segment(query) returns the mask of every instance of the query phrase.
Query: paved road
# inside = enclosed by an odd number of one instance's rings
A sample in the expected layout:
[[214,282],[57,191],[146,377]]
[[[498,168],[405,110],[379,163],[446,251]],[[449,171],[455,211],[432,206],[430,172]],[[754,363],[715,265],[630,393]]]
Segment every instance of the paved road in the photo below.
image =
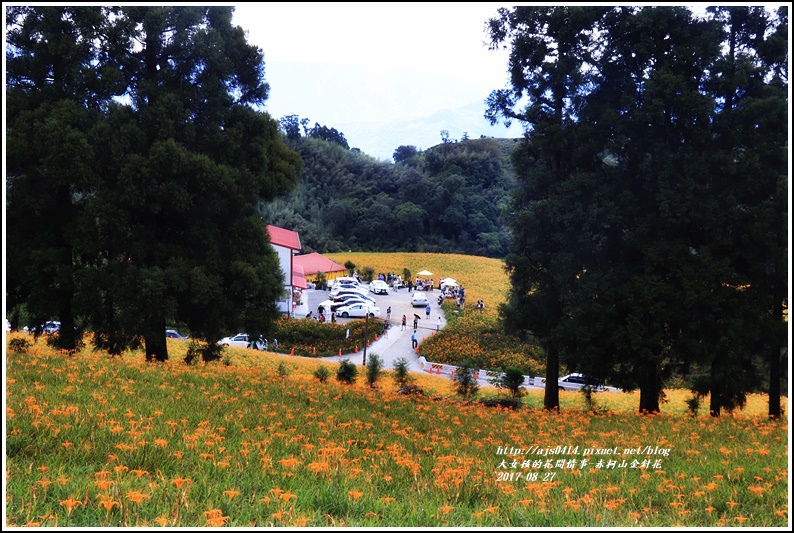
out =
[[[411,335],[413,331],[413,318],[415,313],[421,317],[418,321],[417,338],[419,343],[433,335],[437,328],[437,319],[441,319],[441,328],[446,327],[446,321],[438,301],[439,290],[425,292],[431,307],[430,319],[426,318],[425,308],[411,307],[411,294],[405,289],[392,290],[388,295],[375,295],[370,293],[380,310],[380,318],[386,321],[386,311],[388,307],[392,309],[388,334],[381,336],[367,348],[367,354],[377,354],[383,360],[385,369],[394,368],[394,360],[405,357],[409,362],[409,371],[421,371],[422,369],[418,362],[419,357],[411,345]],[[310,309],[316,317],[319,303],[329,298],[329,292],[309,289],[303,293],[307,300],[307,313]],[[346,359],[361,365],[363,359],[363,346],[362,350],[357,353],[322,358],[322,360],[336,362]],[[407,317],[407,325],[405,331],[400,327],[403,314]],[[352,320],[361,320],[337,317],[338,324]]]

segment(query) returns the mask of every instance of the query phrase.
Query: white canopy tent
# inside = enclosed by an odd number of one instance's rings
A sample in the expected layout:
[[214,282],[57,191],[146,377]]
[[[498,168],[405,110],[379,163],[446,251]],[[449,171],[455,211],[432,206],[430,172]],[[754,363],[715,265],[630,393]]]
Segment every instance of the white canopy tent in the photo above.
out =
[[458,284],[455,279],[451,278],[445,278],[440,281],[441,286],[454,287],[458,286]]
[[419,272],[416,274],[419,276],[429,276],[433,274],[432,272],[425,270],[423,270]]

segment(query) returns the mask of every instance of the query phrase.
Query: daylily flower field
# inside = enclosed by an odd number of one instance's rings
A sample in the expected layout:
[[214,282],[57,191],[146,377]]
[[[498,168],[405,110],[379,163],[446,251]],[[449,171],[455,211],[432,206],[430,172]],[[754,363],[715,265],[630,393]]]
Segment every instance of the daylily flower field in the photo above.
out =
[[[688,391],[669,390],[660,416],[639,415],[637,393],[596,393],[596,411],[587,411],[580,393],[562,392],[560,413],[542,412],[542,391],[528,392],[519,411],[460,401],[449,379],[423,374],[412,375],[425,395],[400,395],[390,373],[369,388],[361,367],[357,382],[348,386],[333,379],[338,365],[313,359],[231,348],[225,361],[185,365],[188,341],[168,339],[171,358],[168,363],[146,363],[142,352],[129,352],[118,358],[87,347],[71,356],[23,333],[8,334],[5,366],[6,526],[77,527],[254,527],[293,526],[328,527],[789,527],[788,421],[767,419],[765,396],[751,395],[746,409],[716,419],[687,413]],[[320,382],[313,374],[322,365],[332,372],[327,382]],[[26,350],[7,349],[15,338],[32,342]],[[475,280],[462,279],[475,302],[478,297]],[[479,397],[496,396],[496,389],[484,388]],[[464,277],[451,267],[441,275]],[[411,270],[438,268],[423,262]]]

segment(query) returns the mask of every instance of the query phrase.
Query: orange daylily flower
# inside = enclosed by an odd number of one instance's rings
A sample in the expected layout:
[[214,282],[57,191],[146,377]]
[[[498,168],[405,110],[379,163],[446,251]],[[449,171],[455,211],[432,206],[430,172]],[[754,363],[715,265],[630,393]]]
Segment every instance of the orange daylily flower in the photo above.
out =
[[298,498],[296,494],[288,492],[281,493],[278,497],[287,502],[291,499],[296,499]]
[[97,504],[105,508],[105,510],[109,512],[113,507],[120,506],[119,502],[112,500],[108,499],[106,500],[102,500]]
[[130,491],[126,493],[126,498],[138,505],[144,499],[150,499],[150,496],[146,494],[139,491]]
[[229,516],[223,516],[221,509],[214,509],[202,513],[207,517],[206,526],[217,527],[224,526],[227,521],[229,520]]
[[185,478],[184,478],[180,476],[179,478],[174,478],[176,479],[171,480],[171,483],[175,485],[178,489],[181,488],[183,484],[188,483],[192,480]]
[[109,480],[101,479],[94,482],[94,486],[95,486],[101,490],[106,490],[115,483]]
[[70,514],[74,508],[82,504],[82,502],[75,499],[71,497],[65,500],[59,500],[59,503],[63,506],[67,508],[67,513]]

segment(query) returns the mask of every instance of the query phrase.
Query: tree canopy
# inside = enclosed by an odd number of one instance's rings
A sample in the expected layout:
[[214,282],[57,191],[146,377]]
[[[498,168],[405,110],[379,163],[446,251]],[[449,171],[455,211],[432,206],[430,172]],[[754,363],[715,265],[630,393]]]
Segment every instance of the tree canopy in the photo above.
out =
[[[301,159],[284,145],[276,120],[255,109],[268,98],[262,50],[248,44],[242,29],[231,25],[231,7],[127,7],[116,8],[22,7],[8,10],[6,24],[9,37],[7,99],[14,103],[8,114],[9,234],[9,304],[26,307],[35,320],[58,316],[62,324],[60,342],[67,348],[75,346],[68,336],[76,316],[96,333],[97,341],[115,353],[141,340],[145,342],[147,358],[167,359],[166,324],[186,324],[193,336],[213,343],[226,330],[244,326],[253,334],[264,331],[277,314],[275,303],[282,289],[281,274],[256,205],[291,190],[297,179]],[[60,295],[49,302],[37,295],[46,290]],[[32,258],[41,268],[28,268]]]
[[[320,139],[299,136],[287,141],[288,146],[300,154],[304,164],[300,182],[291,194],[262,206],[263,214],[271,223],[299,231],[305,251],[332,252],[351,249],[369,251],[412,251],[462,253],[503,258],[510,238],[501,212],[507,203],[508,192],[514,185],[508,154],[516,144],[511,139],[478,139],[434,147],[421,153],[412,146],[415,155],[398,164],[389,164]],[[291,127],[282,118],[282,127]]]
[[[486,116],[493,120],[518,120],[526,125],[526,142],[515,156],[520,184],[513,197],[511,222],[514,238],[507,262],[512,284],[511,297],[501,311],[508,326],[540,338],[548,350],[547,389],[556,385],[556,353],[566,365],[626,388],[640,388],[640,411],[659,412],[665,378],[674,373],[691,375],[695,394],[710,394],[712,415],[742,405],[745,392],[759,384],[758,361],[769,366],[770,415],[779,416],[780,358],[784,348],[782,310],[788,285],[782,258],[788,254],[782,223],[788,215],[782,201],[786,182],[787,80],[780,66],[788,59],[780,42],[787,30],[787,9],[771,13],[760,7],[715,8],[703,19],[680,7],[520,7],[502,10],[488,23],[493,46],[510,45],[510,88],[492,92]],[[546,408],[557,408],[553,392],[547,391]]]

